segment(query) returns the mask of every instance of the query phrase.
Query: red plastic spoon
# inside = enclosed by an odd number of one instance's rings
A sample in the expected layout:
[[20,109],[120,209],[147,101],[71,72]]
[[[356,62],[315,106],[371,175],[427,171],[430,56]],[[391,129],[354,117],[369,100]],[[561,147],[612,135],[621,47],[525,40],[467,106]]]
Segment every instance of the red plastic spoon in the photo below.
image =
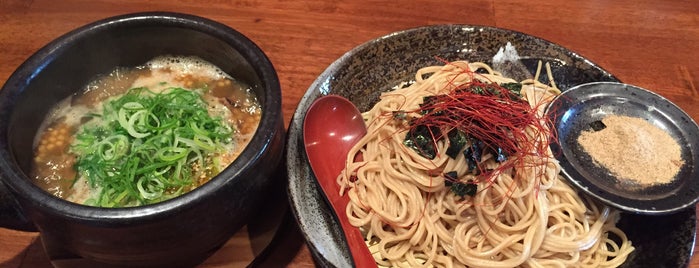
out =
[[366,134],[366,127],[359,111],[349,100],[337,95],[328,95],[319,98],[312,103],[305,116],[303,128],[305,148],[311,167],[325,195],[332,207],[338,219],[343,230],[356,267],[378,267],[370,253],[358,228],[351,225],[346,214],[346,208],[350,198],[346,195],[340,196],[340,188],[336,181],[339,174],[344,169],[348,151]]

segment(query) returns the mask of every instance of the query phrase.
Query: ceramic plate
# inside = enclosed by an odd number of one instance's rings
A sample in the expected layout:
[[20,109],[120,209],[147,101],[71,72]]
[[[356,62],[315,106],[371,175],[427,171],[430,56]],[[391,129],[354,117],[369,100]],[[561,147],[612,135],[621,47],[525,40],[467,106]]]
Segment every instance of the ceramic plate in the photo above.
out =
[[[557,131],[559,143],[551,145],[553,153],[560,162],[565,177],[583,191],[610,205],[631,213],[648,214],[667,214],[688,208],[694,208],[699,198],[699,184],[696,180],[699,175],[699,166],[695,163],[699,157],[699,128],[692,118],[670,101],[655,93],[638,87],[621,83],[607,82],[595,82],[576,86],[564,92],[553,100],[547,111]],[[670,183],[647,186],[640,186],[622,178],[618,178],[608,170],[594,163],[591,156],[579,145],[578,138],[585,131],[593,131],[592,124],[599,122],[609,115],[617,115],[640,118],[664,131],[681,145],[680,157],[685,161]]]
[[[533,73],[539,60],[550,63],[555,81],[562,90],[581,84],[596,81],[618,81],[615,77],[590,61],[575,53],[545,40],[514,31],[489,27],[462,25],[443,25],[418,28],[393,33],[365,43],[348,52],[328,67],[310,87],[301,100],[295,112],[288,130],[287,156],[288,188],[292,211],[319,266],[330,267],[352,267],[351,257],[339,226],[312,173],[305,154],[302,137],[303,118],[311,103],[320,96],[332,93],[344,96],[354,102],[364,112],[377,101],[380,93],[389,90],[400,82],[409,80],[420,67],[442,64],[436,57],[450,61],[462,59],[489,62],[499,49],[509,42],[515,47],[525,68]],[[619,225],[628,235],[636,248],[623,267],[679,267],[687,265],[692,253],[696,228],[696,215],[694,207],[674,214],[662,216],[623,215]]]

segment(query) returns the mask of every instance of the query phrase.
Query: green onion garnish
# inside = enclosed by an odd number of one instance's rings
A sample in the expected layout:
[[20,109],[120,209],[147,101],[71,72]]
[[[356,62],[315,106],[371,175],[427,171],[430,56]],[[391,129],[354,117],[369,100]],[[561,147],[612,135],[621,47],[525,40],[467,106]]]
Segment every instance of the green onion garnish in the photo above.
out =
[[87,179],[89,186],[101,189],[98,194],[86,201],[88,205],[107,207],[135,206],[155,203],[175,197],[196,187],[200,177],[209,178],[219,173],[220,155],[226,152],[227,146],[232,143],[232,129],[221,118],[210,116],[207,109],[207,103],[203,100],[200,92],[178,88],[170,88],[158,94],[145,88],[133,88],[120,97],[104,103],[102,113],[92,114],[94,121],[80,127],[70,151],[77,156],[76,168],[79,175]]

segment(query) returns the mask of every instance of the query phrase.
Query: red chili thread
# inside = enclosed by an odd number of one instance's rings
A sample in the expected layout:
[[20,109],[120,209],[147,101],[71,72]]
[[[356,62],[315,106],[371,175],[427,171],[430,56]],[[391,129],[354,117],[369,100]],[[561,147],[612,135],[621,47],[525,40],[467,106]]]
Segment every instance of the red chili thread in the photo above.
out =
[[[420,110],[412,111],[418,113],[422,110],[429,110],[430,112],[414,119],[404,131],[408,131],[418,126],[423,125],[429,127],[434,126],[440,128],[440,133],[438,137],[430,131],[435,148],[438,140],[445,138],[450,129],[459,129],[476,139],[482,141],[491,151],[500,148],[508,154],[508,160],[502,163],[495,170],[483,170],[477,165],[480,170],[480,174],[474,182],[486,181],[489,185],[493,183],[498,174],[512,168],[516,170],[525,168],[528,164],[525,159],[532,156],[540,159],[549,157],[548,150],[550,142],[557,142],[556,133],[549,118],[537,116],[538,105],[545,105],[543,101],[533,107],[519,96],[511,92],[507,89],[491,81],[484,82],[474,78],[474,72],[467,68],[463,69],[462,73],[453,77],[448,83],[446,87],[453,87],[449,94],[435,96],[436,100],[427,105],[423,105]],[[454,85],[454,80],[461,74],[469,75],[471,82],[461,85]],[[536,178],[543,174],[545,167],[536,163],[530,163],[535,170]],[[493,91],[485,90],[481,93],[475,93],[469,89],[475,87],[489,88]],[[528,127],[535,132],[532,139],[524,132]],[[511,194],[515,188],[514,181],[507,192]],[[427,207],[426,203],[419,218],[423,217]],[[442,168],[435,166],[431,169],[436,171]],[[501,202],[507,200],[511,196],[506,196]],[[447,60],[439,59],[448,64]],[[384,116],[394,116],[386,113]],[[537,167],[542,167],[540,171]]]

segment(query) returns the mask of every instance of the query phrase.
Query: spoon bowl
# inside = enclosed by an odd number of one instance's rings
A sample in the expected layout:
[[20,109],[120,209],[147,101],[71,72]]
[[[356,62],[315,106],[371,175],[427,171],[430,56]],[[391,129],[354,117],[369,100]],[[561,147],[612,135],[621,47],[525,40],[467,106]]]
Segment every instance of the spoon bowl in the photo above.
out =
[[305,117],[303,127],[303,136],[306,153],[314,174],[328,202],[332,207],[336,217],[340,223],[353,258],[355,267],[376,267],[376,263],[370,253],[358,228],[351,225],[345,212],[350,198],[340,195],[340,188],[336,180],[344,168],[348,152],[366,133],[366,128],[361,114],[352,102],[343,97],[335,95],[328,95],[319,98],[311,105]]

